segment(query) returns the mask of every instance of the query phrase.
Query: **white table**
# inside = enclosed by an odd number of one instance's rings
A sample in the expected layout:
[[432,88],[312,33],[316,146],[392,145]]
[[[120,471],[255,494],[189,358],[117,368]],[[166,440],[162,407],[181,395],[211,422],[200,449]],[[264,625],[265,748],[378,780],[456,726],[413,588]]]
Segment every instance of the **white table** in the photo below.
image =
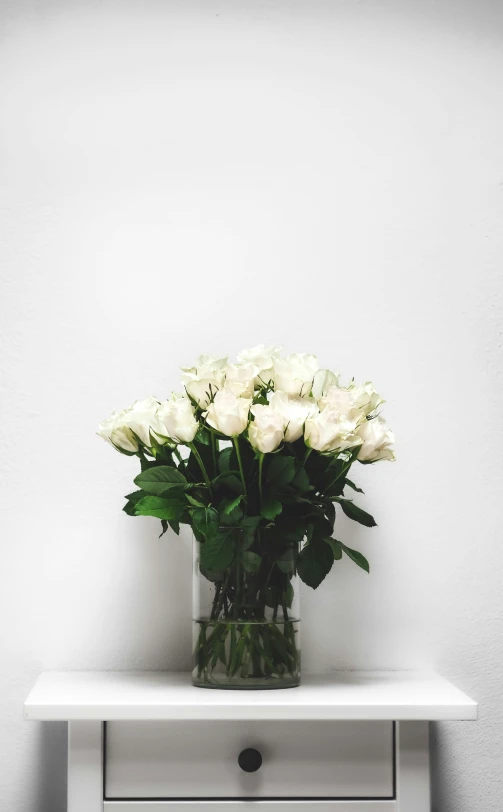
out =
[[[450,683],[433,673],[340,671],[322,675],[307,675],[299,688],[264,691],[231,691],[194,688],[187,673],[149,672],[54,672],[41,675],[25,703],[26,720],[65,720],[69,721],[68,812],[306,812],[426,812],[430,809],[428,721],[476,720],[477,704]],[[239,752],[251,746],[263,755],[263,765],[254,773],[244,773],[237,763]]]

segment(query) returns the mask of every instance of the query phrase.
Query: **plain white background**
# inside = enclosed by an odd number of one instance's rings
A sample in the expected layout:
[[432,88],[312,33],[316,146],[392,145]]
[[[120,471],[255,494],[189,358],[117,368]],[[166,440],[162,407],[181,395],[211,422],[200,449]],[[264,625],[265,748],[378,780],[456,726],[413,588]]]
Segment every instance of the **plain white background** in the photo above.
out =
[[502,468],[503,452],[502,409],[503,5],[497,1],[311,0],[115,2],[4,1],[0,7],[1,217],[1,517],[0,808],[14,812],[63,812],[65,801],[65,726],[22,722],[22,702],[41,669],[187,668],[190,663],[190,538],[159,537],[156,520],[128,518],[120,511],[137,467],[93,435],[101,417],[150,393],[164,398],[178,383],[178,368],[202,351],[233,353],[261,341],[283,343],[289,350],[316,352],[323,363],[359,379],[372,379],[387,398],[386,414],[397,436],[398,463],[357,469],[355,476],[367,492],[360,502],[375,515],[380,527],[370,530],[340,520],[340,537],[370,557],[371,576],[343,561],[318,591],[303,593],[304,669],[434,667],[480,702],[480,722],[441,724],[432,731],[435,812],[494,812],[501,809],[503,638]]

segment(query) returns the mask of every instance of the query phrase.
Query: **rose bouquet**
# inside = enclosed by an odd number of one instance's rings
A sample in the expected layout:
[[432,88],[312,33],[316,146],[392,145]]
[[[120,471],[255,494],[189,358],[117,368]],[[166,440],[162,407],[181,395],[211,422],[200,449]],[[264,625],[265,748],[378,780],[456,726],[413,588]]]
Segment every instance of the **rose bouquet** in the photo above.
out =
[[128,495],[124,511],[130,516],[153,516],[161,520],[163,533],[170,527],[177,534],[182,523],[193,529],[195,554],[194,683],[207,687],[278,687],[298,684],[300,673],[298,578],[316,589],[344,554],[368,573],[369,565],[363,555],[333,536],[337,506],[349,518],[371,528],[376,521],[353,501],[348,492],[362,492],[348,476],[353,463],[371,464],[381,460],[394,460],[393,437],[378,411],[383,401],[370,383],[341,385],[338,374],[318,368],[316,356],[305,354],[280,355],[280,348],[261,346],[241,352],[236,363],[203,354],[193,367],[181,368],[185,395],[173,394],[164,402],[151,397],[109,417],[99,426],[99,434],[123,454],[139,456],[141,471],[134,481],[138,489]]

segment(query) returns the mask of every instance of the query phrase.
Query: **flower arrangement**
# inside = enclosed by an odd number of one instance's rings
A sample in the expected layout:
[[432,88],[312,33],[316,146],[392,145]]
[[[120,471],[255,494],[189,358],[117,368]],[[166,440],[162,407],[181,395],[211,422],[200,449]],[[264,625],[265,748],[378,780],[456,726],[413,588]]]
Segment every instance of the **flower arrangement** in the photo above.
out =
[[369,565],[364,556],[333,537],[337,506],[349,518],[370,528],[376,524],[372,516],[356,505],[345,489],[363,493],[348,476],[353,463],[372,464],[381,460],[394,460],[393,437],[379,411],[383,401],[371,383],[341,385],[338,374],[319,368],[316,357],[309,354],[280,355],[281,348],[260,346],[241,352],[236,363],[203,354],[192,367],[182,368],[184,392],[161,402],[152,396],[108,417],[97,432],[122,454],[139,457],[142,470],[134,480],[137,489],[126,497],[125,513],[132,516],[153,516],[161,520],[163,533],[170,527],[177,535],[181,524],[191,525],[196,543],[196,568],[206,591],[208,605],[196,620],[194,682],[204,685],[240,685],[249,681],[270,685],[299,683],[298,612],[294,612],[298,590],[295,585],[296,577],[316,589],[343,554],[368,573]]

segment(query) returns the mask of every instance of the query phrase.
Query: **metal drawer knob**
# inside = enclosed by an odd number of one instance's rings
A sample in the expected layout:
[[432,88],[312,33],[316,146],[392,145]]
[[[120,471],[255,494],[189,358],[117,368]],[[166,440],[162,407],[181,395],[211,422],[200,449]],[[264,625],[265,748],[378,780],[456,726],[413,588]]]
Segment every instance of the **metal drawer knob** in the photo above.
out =
[[249,773],[257,771],[260,767],[262,763],[262,757],[259,751],[253,748],[246,748],[239,754],[238,763],[242,770]]

